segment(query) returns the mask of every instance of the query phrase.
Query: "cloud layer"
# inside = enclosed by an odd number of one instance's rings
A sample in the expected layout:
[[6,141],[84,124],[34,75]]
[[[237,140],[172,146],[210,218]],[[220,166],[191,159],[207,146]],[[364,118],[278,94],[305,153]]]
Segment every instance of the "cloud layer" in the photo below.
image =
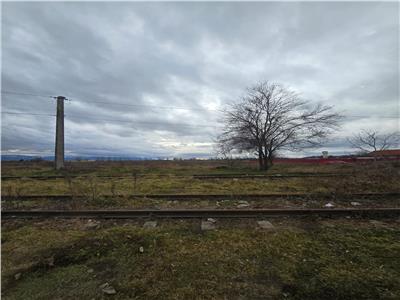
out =
[[[399,103],[399,27],[398,2],[276,3],[111,3],[9,3],[3,3],[2,16],[2,90],[43,95],[64,95],[72,100],[65,105],[66,123],[66,152],[73,155],[202,156],[213,156],[213,141],[218,132],[219,110],[228,104],[237,101],[247,86],[264,79],[279,82],[300,92],[304,98],[333,105],[347,116],[341,130],[324,149],[339,153],[350,149],[344,138],[364,128],[377,128],[383,132],[399,130]],[[21,112],[55,115],[55,101],[49,98],[2,93],[2,153],[53,154],[55,123],[54,116],[12,115],[3,112]]]

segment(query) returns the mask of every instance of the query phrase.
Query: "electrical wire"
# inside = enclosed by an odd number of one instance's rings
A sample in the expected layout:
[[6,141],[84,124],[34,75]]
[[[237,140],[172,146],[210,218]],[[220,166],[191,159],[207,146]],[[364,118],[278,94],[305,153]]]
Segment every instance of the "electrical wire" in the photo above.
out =
[[[110,102],[100,101],[84,100],[86,101],[74,102],[77,103],[83,103],[81,104],[90,103],[96,103],[108,105],[113,105],[129,107],[148,107],[156,109],[184,110],[203,111],[218,111],[217,109],[205,108],[186,107],[164,106],[153,105],[139,104],[132,104],[122,103]],[[55,96],[51,96],[34,94],[26,93],[22,93],[10,91],[1,91],[1,92],[6,94],[21,95],[25,95],[41,97],[52,98],[56,98]],[[68,99],[71,100],[71,97]]]
[[5,111],[7,112],[1,112],[1,114],[5,114],[18,115],[26,115],[43,116],[54,116],[54,117],[57,115],[51,114],[47,114],[33,113],[17,112],[9,112]]
[[46,95],[42,95],[29,93],[21,92],[17,92],[11,91],[1,90],[1,93],[4,94],[18,95],[29,96],[41,97],[50,98],[54,98],[54,96]]
[[156,109],[164,109],[169,110],[167,109],[174,110],[183,110],[202,111],[219,111],[215,109],[204,108],[184,107],[163,106],[152,105],[138,104],[115,103],[99,101],[92,101],[88,100],[90,101],[82,101],[79,103],[96,103],[109,105],[113,105],[131,107],[148,107]]
[[[81,118],[81,120],[83,120],[88,119],[101,121],[116,122],[135,124],[143,124],[167,126],[188,127],[192,127],[196,128],[203,127],[208,127],[215,128],[219,126],[207,125],[203,124],[199,125],[180,123],[157,122],[138,121],[134,121],[120,120],[114,119],[98,118],[84,115],[86,116],[73,115],[65,114],[64,117],[71,118]],[[6,112],[1,112],[2,114],[23,115],[44,116],[50,116],[54,117],[57,115],[47,114],[28,113],[22,112],[12,112],[4,111]]]
[[[220,111],[216,109],[206,108],[183,107],[167,106],[148,105],[144,104],[137,104],[117,103],[101,101],[93,101],[90,100],[86,101],[74,102],[77,103],[96,103],[108,105],[113,105],[129,107],[149,107],[155,109],[164,109],[181,110],[204,111]],[[391,119],[400,118],[400,116],[395,116],[373,115],[345,115],[342,117],[349,118],[386,118]],[[56,98],[55,96],[43,95],[30,93],[9,91],[2,90],[1,93],[19,95],[24,95],[40,97],[52,98]]]

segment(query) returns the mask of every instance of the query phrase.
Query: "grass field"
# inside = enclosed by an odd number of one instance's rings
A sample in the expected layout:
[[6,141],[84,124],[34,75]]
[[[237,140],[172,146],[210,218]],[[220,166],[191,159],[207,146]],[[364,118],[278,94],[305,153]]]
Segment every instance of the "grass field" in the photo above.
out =
[[[273,225],[273,229],[260,229],[254,219],[230,220],[216,220],[216,230],[204,231],[200,229],[200,220],[158,220],[157,228],[143,228],[144,220],[131,221],[115,220],[100,221],[82,220],[2,220],[2,298],[7,299],[293,299],[400,299],[400,219],[384,219],[376,220],[343,218],[329,219],[276,217],[268,219]],[[17,197],[10,203],[2,202],[3,208],[48,208],[54,205],[45,199],[20,202],[17,195],[46,194],[87,194],[87,201],[55,204],[62,208],[153,208],[236,207],[239,203],[234,195],[242,193],[296,192],[330,193],[331,198],[319,200],[312,199],[304,200],[248,200],[250,207],[289,207],[295,205],[306,207],[321,207],[329,200],[338,206],[345,205],[340,196],[349,192],[399,192],[399,165],[395,163],[356,165],[275,165],[270,174],[309,173],[330,173],[351,174],[351,176],[275,179],[192,179],[192,174],[229,174],[236,173],[259,174],[252,162],[242,161],[233,163],[201,161],[153,162],[77,162],[68,164],[66,172],[56,173],[48,162],[27,163],[2,163],[2,176],[64,175],[64,178],[42,180],[22,178],[2,181],[2,194]],[[233,196],[223,201],[206,200],[180,201],[145,198],[141,199],[105,198],[104,195],[127,195],[134,194],[179,193],[222,193]],[[399,199],[356,199],[366,206],[399,206]],[[109,295],[104,292],[105,284],[116,293]],[[133,173],[147,175],[137,177],[135,185]],[[125,178],[101,178],[105,175]]]
[[[148,174],[173,174],[178,175],[201,174],[210,174],[242,173],[257,174],[261,173],[257,169],[257,161],[253,160],[239,160],[235,161],[213,160],[203,160],[161,161],[154,160],[152,161],[66,161],[66,171],[55,171],[53,168],[53,162],[45,161],[24,161],[20,162],[6,161],[2,163],[2,176],[9,176],[13,175],[18,176],[47,175],[69,174],[91,175],[112,175],[121,176],[132,175],[133,173]],[[296,173],[342,171],[344,172],[353,170],[353,165],[340,165],[342,164],[333,165],[296,164],[275,164],[269,173],[285,173],[292,172]]]
[[85,221],[60,221],[27,222],[3,224],[2,249],[2,275],[3,299],[107,299],[99,286],[108,282],[116,291],[113,299],[398,299],[400,295],[400,222],[378,222],[346,220],[273,220],[276,230],[260,230],[250,221],[224,221],[216,231],[201,232],[197,221],[163,221],[160,227],[153,229],[142,229],[139,222],[102,222],[96,230],[85,229]]
[[[400,176],[398,169],[398,163],[387,163],[360,165],[289,165],[279,164],[274,166],[268,174],[322,174],[326,173],[343,174],[343,176],[332,177],[298,177],[279,179],[268,178],[264,179],[229,178],[219,179],[193,179],[192,174],[265,174],[259,172],[252,161],[236,161],[233,166],[223,161],[153,161],[145,162],[132,162],[73,162],[68,164],[66,171],[55,173],[50,162],[31,163],[27,162],[17,163],[3,163],[2,176],[19,176],[62,175],[64,178],[52,178],[45,180],[23,178],[3,181],[1,189],[3,195],[14,197],[17,201],[4,204],[8,207],[16,206],[20,207],[45,206],[53,205],[44,200],[20,203],[17,197],[25,195],[82,195],[86,200],[73,203],[74,207],[143,207],[143,205],[155,206],[159,205],[176,206],[173,202],[161,202],[151,199],[151,194],[225,194],[232,197],[242,194],[285,193],[298,192],[330,195],[332,199],[339,198],[342,194],[358,192],[400,192],[399,184]],[[128,196],[133,194],[150,195],[147,199],[127,200]],[[201,206],[218,206],[215,201],[206,202]],[[104,178],[105,174],[116,178]],[[228,201],[218,204],[229,205]],[[321,204],[316,204],[310,201],[313,207]],[[201,204],[192,201],[194,206]],[[179,205],[187,206],[183,201]],[[263,203],[270,206],[268,202]]]

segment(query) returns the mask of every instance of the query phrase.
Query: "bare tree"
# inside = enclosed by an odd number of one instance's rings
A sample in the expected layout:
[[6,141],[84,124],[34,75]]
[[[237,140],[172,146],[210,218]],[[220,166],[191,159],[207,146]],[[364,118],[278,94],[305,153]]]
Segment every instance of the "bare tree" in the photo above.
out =
[[278,84],[267,82],[262,82],[248,89],[246,95],[242,98],[240,103],[232,105],[224,111],[224,128],[222,133],[218,138],[218,147],[224,152],[235,150],[252,153],[258,156],[260,170],[267,170],[272,164],[277,151],[282,149],[297,150],[320,145],[331,131],[337,127],[340,116],[332,111],[332,107],[320,105],[312,106],[309,102],[300,99],[298,94]]
[[397,145],[400,141],[400,137],[399,132],[394,132],[386,134],[381,134],[375,130],[363,130],[348,140],[353,147],[358,149],[365,153],[370,153],[368,152],[376,151],[385,150]]

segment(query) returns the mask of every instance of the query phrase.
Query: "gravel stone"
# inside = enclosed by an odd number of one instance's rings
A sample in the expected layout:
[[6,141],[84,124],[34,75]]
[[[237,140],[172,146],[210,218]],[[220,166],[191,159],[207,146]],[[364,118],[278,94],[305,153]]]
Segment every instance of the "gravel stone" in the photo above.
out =
[[102,284],[100,287],[103,293],[110,295],[116,294],[116,291],[114,287],[112,287],[109,283],[104,283],[106,284]]
[[249,205],[249,202],[244,200],[240,200],[239,202],[238,200],[238,204],[245,204]]
[[146,221],[143,226],[143,228],[155,228],[157,225],[157,221]]
[[96,229],[100,227],[100,221],[97,221],[89,219],[86,225],[85,224],[85,228],[90,230],[92,229]]
[[215,223],[208,221],[202,221],[201,224],[201,230],[205,231],[206,230],[215,230],[216,228],[216,227]]
[[258,226],[263,229],[273,229],[275,228],[273,224],[270,222],[266,220],[261,220],[263,221],[257,221]]

